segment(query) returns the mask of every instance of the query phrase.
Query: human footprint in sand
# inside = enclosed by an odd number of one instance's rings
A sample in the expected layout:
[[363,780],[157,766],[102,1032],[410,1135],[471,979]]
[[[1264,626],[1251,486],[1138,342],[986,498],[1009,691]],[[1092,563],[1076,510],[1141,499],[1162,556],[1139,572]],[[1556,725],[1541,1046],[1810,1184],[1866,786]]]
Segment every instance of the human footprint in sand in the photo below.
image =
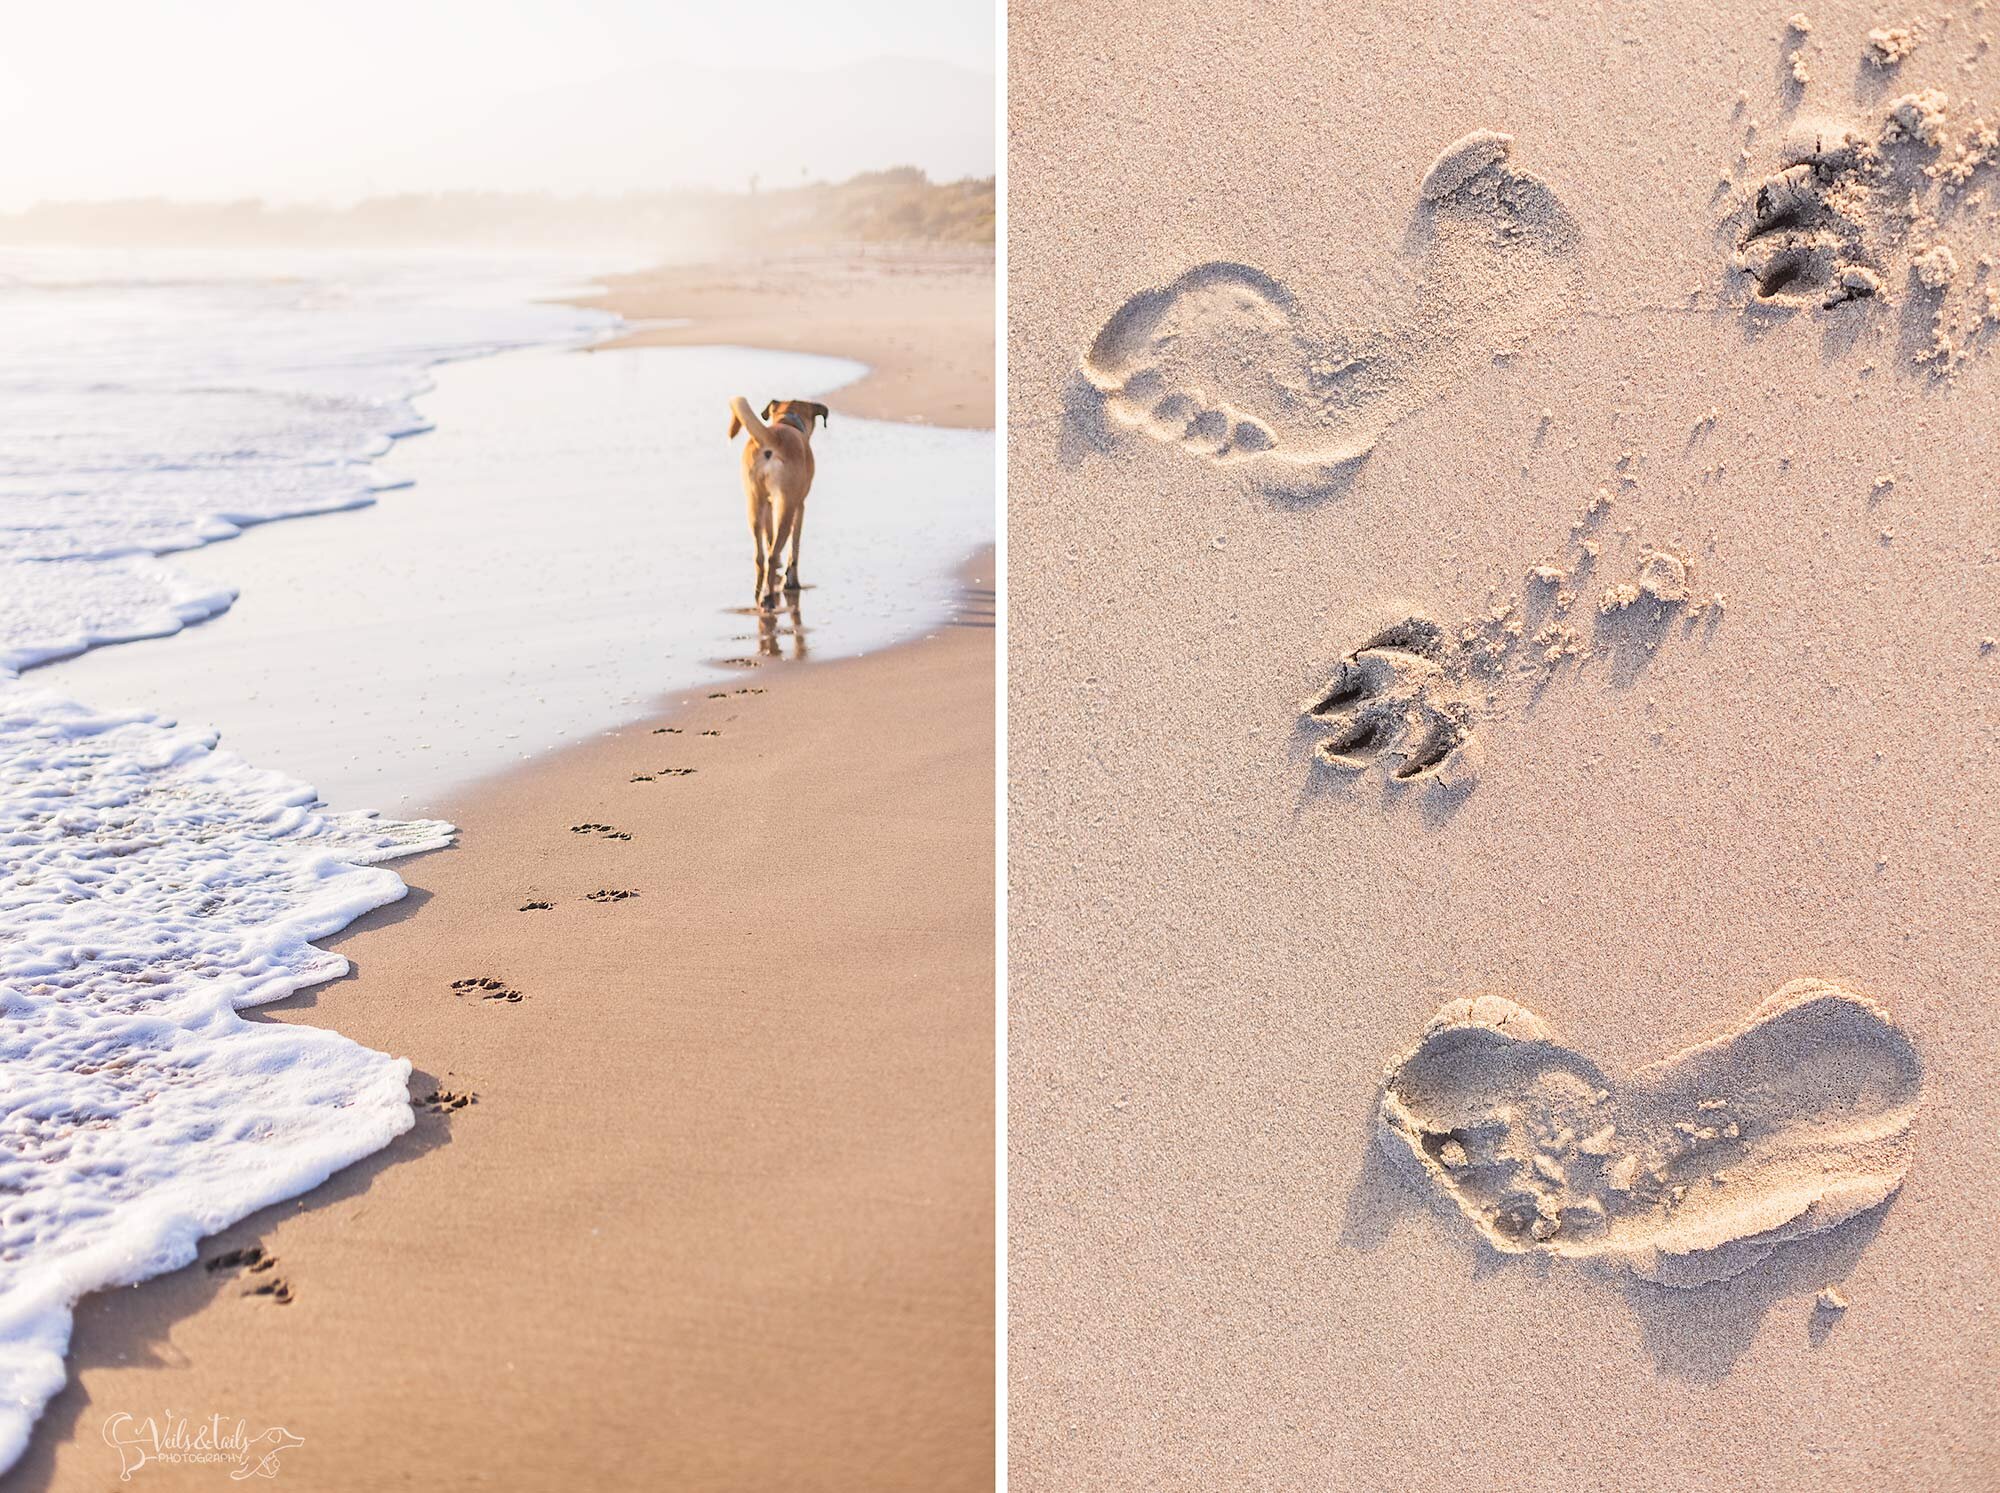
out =
[[1417,1045],[1390,1065],[1378,1109],[1381,1145],[1445,1197],[1499,1251],[1593,1260],[1669,1286],[1692,1287],[1742,1274],[1783,1244],[1833,1228],[1895,1195],[1909,1162],[1911,1124],[1921,1101],[1921,1066],[1912,1046],[1879,1004],[1824,981],[1796,980],[1779,989],[1739,1028],[1621,1077],[1607,1075],[1524,1007],[1497,995],[1450,1002],[1433,1017]]
[[1274,278],[1248,265],[1223,262],[1199,264],[1165,286],[1135,293],[1107,321],[1081,360],[1084,376],[1100,394],[1111,420],[1221,466],[1241,469],[1271,493],[1317,494],[1365,456],[1389,423],[1430,397],[1459,370],[1469,352],[1524,333],[1545,319],[1574,275],[1575,224],[1547,186],[1510,166],[1512,137],[1481,129],[1452,144],[1436,159],[1421,184],[1412,240],[1419,259],[1414,312],[1399,325],[1350,333],[1308,326],[1294,295]]

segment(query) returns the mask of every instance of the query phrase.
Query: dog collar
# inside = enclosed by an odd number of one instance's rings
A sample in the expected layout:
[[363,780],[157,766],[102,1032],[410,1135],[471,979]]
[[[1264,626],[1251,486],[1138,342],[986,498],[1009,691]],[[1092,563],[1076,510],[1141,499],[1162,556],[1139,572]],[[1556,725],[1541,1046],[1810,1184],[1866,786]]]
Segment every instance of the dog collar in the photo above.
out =
[[789,412],[781,417],[778,423],[788,424],[803,434],[810,434],[811,421],[809,417],[801,423],[795,412]]

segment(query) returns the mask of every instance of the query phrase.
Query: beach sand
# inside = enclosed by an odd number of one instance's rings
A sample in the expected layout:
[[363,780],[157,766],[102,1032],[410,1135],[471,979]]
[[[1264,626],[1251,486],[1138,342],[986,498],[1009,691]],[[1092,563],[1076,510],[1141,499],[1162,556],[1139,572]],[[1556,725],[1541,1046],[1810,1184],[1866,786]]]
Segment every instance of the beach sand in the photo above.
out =
[[991,429],[995,407],[994,252],[986,247],[872,245],[809,251],[721,264],[670,265],[608,279],[606,295],[579,304],[609,308],[632,320],[674,323],[639,326],[600,349],[656,345],[742,345],[853,358],[869,365],[870,373],[826,399],[833,410],[863,417]]
[[[1994,860],[2000,849],[2000,512],[1993,500],[2000,366],[1992,318],[2000,171],[1980,137],[2000,103],[1988,14],[1812,5],[1647,7],[1473,5],[1343,7],[1013,8],[1009,74],[1010,1479],[1016,1488],[1981,1489],[1995,1487],[2000,1191],[1980,1141],[2000,1120]],[[1918,48],[1893,68],[1870,61],[1869,30],[1915,25]]]
[[[978,1488],[992,1485],[994,1424],[994,578],[990,550],[968,563],[951,621],[923,639],[863,657],[807,666],[769,660],[642,721],[465,792],[444,809],[461,831],[456,848],[397,865],[412,893],[326,942],[354,963],[350,976],[262,1011],[268,1020],[322,1024],[414,1062],[417,1127],[377,1156],[209,1240],[203,1262],[255,1247],[265,1259],[185,1270],[79,1304],[69,1386],[50,1407],[11,1485],[95,1489],[115,1482],[119,1464],[101,1429],[118,1412],[283,1427],[305,1443],[281,1455],[286,1487]],[[211,1487],[226,1473],[189,1464],[145,1466],[134,1486]],[[950,411],[915,399],[902,413],[942,422]]]

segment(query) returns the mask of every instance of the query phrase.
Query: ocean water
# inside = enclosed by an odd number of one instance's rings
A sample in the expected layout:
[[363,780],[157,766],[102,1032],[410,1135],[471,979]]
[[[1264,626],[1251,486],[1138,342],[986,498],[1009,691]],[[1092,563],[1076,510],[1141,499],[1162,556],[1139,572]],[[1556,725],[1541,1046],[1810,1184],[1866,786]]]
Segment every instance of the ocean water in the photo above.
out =
[[731,393],[808,396],[852,377],[853,365],[734,350],[582,354],[613,322],[545,299],[592,272],[578,262],[320,255],[135,255],[0,251],[0,931],[0,1471],[17,1459],[46,1400],[61,1387],[74,1299],[187,1264],[205,1234],[310,1187],[409,1128],[408,1064],[325,1031],[244,1020],[241,1011],[346,971],[314,942],[407,890],[381,861],[450,843],[450,826],[411,811],[476,777],[634,715],[676,691],[802,650],[865,652],[941,616],[950,563],[992,534],[991,436],[836,422],[819,446],[846,462],[815,496],[800,619],[732,612],[749,591],[748,549],[722,401]]
[[671,347],[593,353],[537,348],[439,368],[420,406],[436,428],[395,446],[375,471],[412,484],[365,510],[264,527],[169,562],[194,591],[242,589],[229,611],[171,641],[95,650],[42,671],[41,682],[93,703],[137,704],[216,728],[235,750],[311,781],[329,803],[406,814],[439,814],[465,783],[636,718],[690,690],[759,683],[794,658],[825,659],[871,651],[934,625],[950,611],[958,565],[994,532],[993,434],[834,418],[813,439],[819,462],[800,555],[806,589],[773,615],[754,610],[751,547],[726,398],[819,397],[864,371],[846,360],[747,349]]

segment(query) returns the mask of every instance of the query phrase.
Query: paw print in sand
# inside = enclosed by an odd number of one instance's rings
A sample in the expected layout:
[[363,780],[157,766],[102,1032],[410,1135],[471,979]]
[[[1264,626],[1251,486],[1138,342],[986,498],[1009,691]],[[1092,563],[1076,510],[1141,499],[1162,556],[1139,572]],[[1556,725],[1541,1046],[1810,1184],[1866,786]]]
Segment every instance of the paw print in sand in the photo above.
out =
[[243,1295],[269,1298],[278,1304],[289,1304],[294,1296],[288,1282],[269,1274],[278,1264],[277,1258],[264,1250],[261,1246],[252,1245],[228,1251],[206,1261],[205,1268],[211,1273],[240,1270],[247,1274],[265,1277],[250,1286]]
[[1884,286],[1868,242],[1873,180],[1880,167],[1875,151],[1846,126],[1803,127],[1786,153],[1786,164],[1759,182],[1748,207],[1748,221],[1732,260],[1733,267],[1752,279],[1757,302],[1784,307],[1827,307],[1880,294]]
[[1313,751],[1318,762],[1341,773],[1359,774],[1378,764],[1386,766],[1394,780],[1406,782],[1433,777],[1449,782],[1469,779],[1475,764],[1470,750],[1472,710],[1461,694],[1451,647],[1439,625],[1427,618],[1414,615],[1376,634],[1340,661],[1326,686],[1302,706],[1305,720],[1328,729]]
[[451,982],[451,988],[457,995],[478,994],[482,1000],[518,1003],[524,998],[523,993],[492,977],[468,977]]

